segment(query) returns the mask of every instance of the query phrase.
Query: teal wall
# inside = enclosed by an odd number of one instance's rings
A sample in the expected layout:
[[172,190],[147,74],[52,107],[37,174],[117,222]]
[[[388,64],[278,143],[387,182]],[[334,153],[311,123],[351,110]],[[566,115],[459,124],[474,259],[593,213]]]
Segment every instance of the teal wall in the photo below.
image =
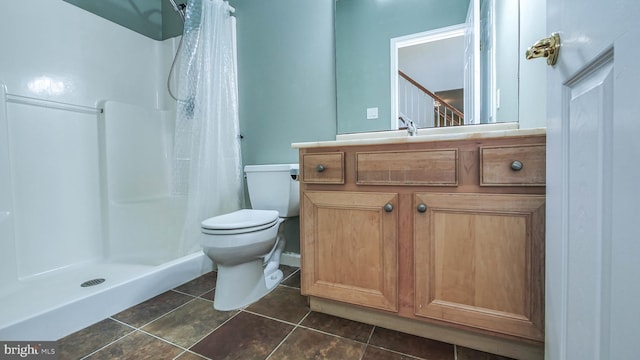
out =
[[[291,143],[336,139],[336,109],[333,0],[302,1],[298,0],[231,0],[230,4],[236,9],[237,24],[239,111],[242,139],[243,164],[298,163],[298,151],[291,148]],[[286,252],[300,253],[299,218],[294,218],[285,223]]]
[[[336,67],[337,87],[337,133],[344,133],[383,130],[389,130],[391,121],[390,64],[390,39],[414,33],[421,32],[465,22],[469,0],[403,0],[383,1],[361,0],[336,0]],[[379,107],[379,116],[377,120],[366,120],[366,109],[370,107]]]
[[335,86],[333,0],[302,1],[298,0],[233,0],[229,3],[236,8],[237,24],[239,95],[239,112],[241,131],[243,138],[243,158],[245,164],[298,163],[297,150],[291,148],[291,143],[335,139],[336,129],[336,107]]

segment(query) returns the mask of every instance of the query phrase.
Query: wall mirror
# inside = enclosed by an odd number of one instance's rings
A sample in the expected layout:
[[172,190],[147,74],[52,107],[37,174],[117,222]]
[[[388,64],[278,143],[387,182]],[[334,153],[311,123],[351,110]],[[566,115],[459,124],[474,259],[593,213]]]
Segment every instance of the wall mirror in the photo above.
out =
[[429,127],[518,121],[520,30],[520,1],[508,0],[451,0],[447,1],[403,0],[335,0],[336,38],[337,129],[339,134],[358,132],[392,130],[405,127],[408,120],[420,127]]

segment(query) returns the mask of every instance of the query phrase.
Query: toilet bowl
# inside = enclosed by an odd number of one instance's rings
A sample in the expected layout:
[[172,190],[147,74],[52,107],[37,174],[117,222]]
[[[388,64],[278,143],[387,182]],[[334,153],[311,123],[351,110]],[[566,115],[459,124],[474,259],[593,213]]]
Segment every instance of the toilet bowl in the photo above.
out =
[[214,300],[214,309],[225,311],[238,309],[247,306],[261,298],[275,288],[283,278],[282,272],[279,268],[280,256],[285,245],[284,227],[285,219],[299,215],[299,187],[297,179],[298,164],[283,164],[281,165],[250,165],[245,167],[250,199],[254,209],[244,209],[203,220],[201,229],[202,233],[201,244],[204,253],[216,264],[218,269]]

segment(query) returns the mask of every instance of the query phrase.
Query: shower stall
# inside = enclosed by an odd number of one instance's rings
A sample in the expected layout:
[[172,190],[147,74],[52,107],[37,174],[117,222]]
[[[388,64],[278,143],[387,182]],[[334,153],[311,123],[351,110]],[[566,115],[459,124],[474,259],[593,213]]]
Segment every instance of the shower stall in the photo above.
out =
[[0,340],[55,340],[210,271],[213,263],[200,251],[185,254],[180,245],[186,210],[186,196],[172,194],[170,181],[176,105],[166,95],[166,76],[177,47],[177,40],[156,41],[115,25],[64,2],[37,0],[16,3],[18,16],[0,13],[0,31],[17,35],[0,39],[3,56],[0,63]]
[[53,340],[189,280],[211,269],[211,264],[202,253],[179,254],[179,244],[185,213],[185,196],[172,196],[169,190],[170,159],[174,117],[170,111],[151,110],[120,102],[106,101],[96,110],[37,100],[6,93],[4,85],[0,89],[0,221],[0,236],[3,249],[0,262],[0,340]]

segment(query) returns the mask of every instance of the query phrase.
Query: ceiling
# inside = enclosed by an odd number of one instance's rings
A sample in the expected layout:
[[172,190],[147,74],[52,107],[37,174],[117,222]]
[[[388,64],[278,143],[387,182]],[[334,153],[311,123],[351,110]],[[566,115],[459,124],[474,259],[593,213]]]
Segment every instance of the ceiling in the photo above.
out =
[[[169,0],[63,0],[69,3],[146,36],[156,40],[164,40],[168,38],[174,37],[182,34],[183,24],[178,14],[174,10]],[[176,0],[176,3],[186,3],[186,0]]]

